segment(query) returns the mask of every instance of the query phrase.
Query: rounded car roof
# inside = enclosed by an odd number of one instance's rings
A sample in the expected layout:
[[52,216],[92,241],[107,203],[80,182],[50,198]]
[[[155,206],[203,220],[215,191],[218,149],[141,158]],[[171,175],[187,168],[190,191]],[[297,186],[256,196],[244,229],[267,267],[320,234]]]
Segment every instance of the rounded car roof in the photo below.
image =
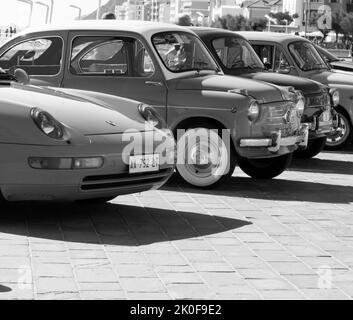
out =
[[145,21],[137,21],[127,20],[123,21],[119,20],[83,20],[79,21],[74,21],[70,23],[60,24],[50,24],[29,28],[24,30],[19,34],[25,34],[46,31],[64,31],[87,30],[100,30],[129,31],[138,33],[143,34],[147,34],[152,32],[175,31],[188,31],[192,33],[190,29],[173,24],[169,23],[165,23]]
[[288,42],[298,41],[298,40],[310,42],[310,41],[302,37],[290,34],[271,32],[263,32],[245,31],[241,31],[237,33],[243,36],[250,41],[253,40],[270,41],[275,42],[279,42],[283,43]]

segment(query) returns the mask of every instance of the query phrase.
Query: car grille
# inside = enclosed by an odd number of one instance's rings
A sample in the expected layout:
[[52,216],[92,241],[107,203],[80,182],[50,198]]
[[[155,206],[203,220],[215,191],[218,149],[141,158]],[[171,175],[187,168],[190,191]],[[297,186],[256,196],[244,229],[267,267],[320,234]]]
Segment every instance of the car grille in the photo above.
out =
[[271,126],[271,130],[281,130],[282,136],[284,137],[292,135],[295,131],[299,129],[300,124],[298,120],[296,115],[296,111],[291,103],[287,102],[278,103],[272,104],[268,106],[268,111],[266,119],[266,123]]
[[172,169],[163,169],[158,172],[154,173],[146,173],[132,174],[126,173],[109,175],[91,176],[85,177],[81,185],[81,189],[85,191],[94,190],[106,189],[128,187],[135,186],[148,185],[156,183],[161,182],[171,173]]
[[328,93],[321,93],[315,95],[309,96],[306,98],[306,102],[307,106],[312,107],[321,107],[325,106],[330,105],[330,97]]

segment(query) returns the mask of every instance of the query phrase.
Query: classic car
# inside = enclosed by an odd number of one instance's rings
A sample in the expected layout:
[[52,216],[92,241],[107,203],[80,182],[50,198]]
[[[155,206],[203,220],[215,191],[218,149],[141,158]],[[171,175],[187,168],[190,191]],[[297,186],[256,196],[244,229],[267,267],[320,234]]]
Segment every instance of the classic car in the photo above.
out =
[[[339,96],[333,98],[339,100],[338,106],[335,109],[339,115],[337,123],[338,127],[334,132],[327,137],[326,148],[330,150],[337,150],[342,148],[351,142],[353,137],[353,129],[352,125],[353,117],[352,92],[353,88],[353,75],[333,72],[330,67],[323,59],[313,44],[308,40],[304,38],[292,35],[266,32],[262,33],[248,32],[239,32],[248,39],[263,62],[271,62],[271,67],[268,69],[273,72],[284,72],[293,75],[314,80],[322,83],[338,90]],[[281,62],[279,66],[274,63],[274,57],[277,51],[281,57]]]
[[340,58],[335,55],[324,48],[321,47],[317,45],[315,45],[315,47],[318,51],[322,57],[331,67],[333,71],[344,72],[353,72],[353,63],[352,61],[348,61],[342,58]]
[[[310,124],[310,129],[308,147],[305,149],[299,150],[294,153],[296,157],[310,158],[315,156],[322,151],[326,142],[326,136],[334,130],[333,120],[334,110],[330,105],[330,100],[334,94],[334,90],[329,91],[327,87],[317,82],[303,78],[281,74],[280,63],[281,57],[279,51],[274,59],[273,63],[278,66],[276,71],[279,73],[273,73],[267,72],[264,65],[255,52],[248,41],[242,36],[235,32],[223,29],[200,27],[192,27],[191,29],[201,38],[218,62],[225,74],[237,76],[264,81],[284,86],[291,86],[303,93],[306,99],[306,106],[301,122]],[[267,60],[267,65],[271,62]]]
[[[60,90],[33,86],[16,83],[16,78],[0,69],[0,203],[16,201],[78,201],[105,202],[123,194],[136,193],[161,187],[168,179],[174,171],[174,158],[168,160],[164,154],[174,150],[175,142],[171,132],[163,125],[163,119],[155,116],[156,112],[150,107],[139,102],[117,97],[110,97],[112,105],[120,105],[120,112],[111,109],[108,103],[97,99],[92,99],[83,91],[71,90],[70,94]],[[142,143],[147,139],[152,148],[146,149],[141,145],[141,153],[137,149],[130,152],[129,141],[131,137],[140,139]],[[166,149],[160,148],[161,142]],[[157,128],[158,121],[161,129]],[[16,76],[22,74],[15,72]]]
[[31,83],[42,86],[50,86],[89,90],[92,97],[100,98],[101,92],[141,101],[156,108],[164,118],[177,139],[177,171],[186,182],[197,187],[211,187],[232,176],[236,162],[247,175],[257,178],[273,178],[283,172],[291,160],[292,154],[298,147],[307,145],[307,126],[299,124],[304,107],[304,101],[301,94],[294,90],[258,81],[225,76],[200,39],[189,29],[170,24],[148,22],[100,20],[96,21],[78,21],[64,25],[52,25],[26,30],[9,41],[0,48],[0,66],[10,72],[19,67],[29,74]]

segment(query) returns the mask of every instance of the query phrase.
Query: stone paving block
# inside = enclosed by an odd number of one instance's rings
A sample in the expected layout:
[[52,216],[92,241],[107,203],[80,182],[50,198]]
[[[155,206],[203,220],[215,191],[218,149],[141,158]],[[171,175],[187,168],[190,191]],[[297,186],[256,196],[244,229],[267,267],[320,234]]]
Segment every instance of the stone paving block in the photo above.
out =
[[29,246],[27,245],[5,245],[0,247],[0,256],[3,257],[25,257],[29,256]]
[[211,291],[205,284],[169,284],[168,286],[167,284],[168,293],[171,297],[173,299],[215,299],[216,297],[216,293]]
[[47,277],[68,278],[72,278],[73,276],[72,266],[69,264],[45,264],[35,263],[33,266],[34,273],[34,277],[38,278],[39,277]]
[[81,283],[84,282],[101,282],[101,283],[118,281],[118,279],[116,275],[112,269],[108,267],[100,267],[98,268],[94,268],[76,269],[75,272],[76,277],[77,281]]
[[166,290],[161,281],[157,278],[146,278],[141,277],[137,278],[120,278],[120,282],[124,290],[128,292],[166,292]]
[[169,300],[171,299],[169,295],[166,293],[145,292],[144,292],[128,292],[127,295],[128,299],[133,300]]
[[300,289],[318,289],[319,287],[319,275],[315,274],[317,275],[285,275],[285,278],[291,283],[296,286]]
[[312,269],[299,260],[295,261],[293,261],[283,262],[277,261],[269,262],[272,268],[282,275],[317,275],[317,273]]
[[347,300],[351,298],[340,290],[336,289],[302,289],[303,292],[309,299],[314,300]]
[[80,300],[81,298],[79,292],[50,292],[46,293],[38,293],[36,297],[36,299],[41,300]]
[[74,293],[78,292],[77,284],[73,278],[55,278],[41,277],[37,279],[36,280],[36,286],[38,295],[41,294],[49,294],[47,295],[58,293],[58,294],[63,293]]
[[126,296],[124,292],[122,291],[104,291],[98,290],[96,291],[82,291],[80,295],[83,300],[126,300]]
[[279,278],[265,279],[247,279],[246,281],[254,287],[255,289],[260,290],[295,290],[295,288],[290,284],[286,281],[281,278],[277,277]]
[[192,263],[192,266],[199,272],[234,272],[234,269],[228,263],[224,262],[217,261],[215,262],[211,261],[213,262],[196,262]]
[[146,257],[143,253],[139,253],[119,252],[109,252],[108,254],[110,261],[114,264],[119,264],[117,265],[124,264],[144,264],[148,263],[148,259]]
[[306,296],[299,292],[294,290],[263,290],[265,291],[260,291],[260,293],[263,298],[267,300],[306,300]]
[[87,291],[122,291],[122,287],[120,283],[116,281],[112,282],[82,282],[78,283],[78,287],[80,291],[80,292]]
[[155,278],[156,274],[151,265],[145,264],[116,264],[114,267],[115,272],[117,273],[119,277],[138,277],[151,278]]
[[278,277],[278,274],[277,274],[269,268],[267,269],[260,268],[262,269],[239,269],[238,271],[241,276],[245,279],[273,279]]
[[161,279],[164,284],[192,284],[197,283],[202,284],[203,282],[199,275],[196,273],[166,273],[162,272],[164,273],[158,273],[158,277]]
[[183,266],[188,264],[184,257],[183,257],[179,254],[162,254],[148,253],[147,252],[146,257],[151,264],[156,265],[174,265],[174,266],[178,265]]

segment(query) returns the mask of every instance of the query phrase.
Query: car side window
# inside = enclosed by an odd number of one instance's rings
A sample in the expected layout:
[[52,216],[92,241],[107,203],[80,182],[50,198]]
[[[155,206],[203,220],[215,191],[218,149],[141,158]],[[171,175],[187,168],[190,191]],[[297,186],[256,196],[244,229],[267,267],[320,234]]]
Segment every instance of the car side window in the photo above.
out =
[[33,39],[17,44],[6,51],[0,58],[0,67],[12,74],[15,69],[20,68],[26,71],[30,75],[40,75],[51,76],[56,75],[61,71],[62,58],[63,42],[61,38],[57,37],[49,37],[45,38],[41,38]]
[[288,73],[292,70],[291,69],[290,65],[284,53],[281,49],[277,48],[276,47],[275,54],[273,72],[284,73]]
[[273,45],[261,45],[255,44],[253,45],[252,45],[255,51],[267,69],[273,69],[274,49],[275,49]]
[[115,37],[78,37],[74,40],[72,48],[70,69],[72,74],[77,75],[113,76],[146,77],[151,76],[154,72],[154,65],[148,53],[142,43],[138,39]]

